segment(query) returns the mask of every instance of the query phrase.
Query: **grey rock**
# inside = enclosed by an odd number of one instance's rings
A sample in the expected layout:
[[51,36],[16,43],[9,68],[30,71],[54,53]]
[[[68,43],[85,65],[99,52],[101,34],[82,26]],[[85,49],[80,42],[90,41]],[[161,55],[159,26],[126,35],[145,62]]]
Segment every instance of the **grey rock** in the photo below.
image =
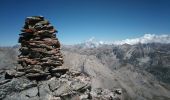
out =
[[64,68],[58,67],[60,68],[55,68],[51,70],[53,73],[66,73],[68,70],[68,68]]
[[115,95],[115,92],[112,90],[98,88],[96,89],[92,91],[91,91],[90,95],[91,93],[92,99],[97,100],[97,99],[104,100],[122,100],[122,97],[118,95]]
[[49,87],[52,92],[59,88],[59,87],[61,84],[59,80],[58,80],[54,77],[50,79],[49,83]]
[[73,82],[72,81],[71,86],[73,89],[73,90],[81,92],[82,91],[86,91],[87,89],[91,89],[90,84],[86,83],[78,82]]
[[20,77],[25,75],[25,72],[16,72],[15,75],[15,77]]
[[49,75],[49,73],[28,73],[30,74],[26,74],[25,76],[30,79],[37,79],[38,81],[37,77],[39,77],[41,79],[42,77],[42,79]]
[[116,93],[119,95],[123,94],[122,93],[122,89],[116,89],[115,92]]
[[80,100],[86,100],[90,97],[89,96],[88,94],[84,94],[80,96]]
[[40,100],[48,100],[48,98],[53,97],[52,94],[52,93],[49,87],[49,81],[48,80],[46,81],[42,81],[37,84],[39,84],[38,88],[39,94],[38,93]]
[[8,79],[13,79],[11,78],[15,77],[16,70],[7,70],[5,74],[5,78]]
[[54,95],[57,96],[61,96],[68,95],[73,93],[73,91],[70,86],[67,82],[63,82],[63,84],[62,82],[58,89],[54,91]]
[[32,87],[34,88],[30,88],[25,90],[20,93],[21,94],[26,95],[28,97],[34,97],[38,95],[38,88],[36,87]]
[[30,97],[27,95],[20,93],[12,93],[14,94],[7,95],[6,98],[2,99],[5,100],[39,100],[39,97],[38,96]]
[[0,81],[0,85],[2,85],[6,83],[11,81],[11,79],[8,79]]
[[20,92],[27,89],[34,87],[38,86],[37,85],[33,80],[32,82],[27,79],[23,78],[13,78],[11,81],[6,83],[2,85],[0,85],[0,99],[2,99],[6,97],[8,95],[12,93],[19,92]]

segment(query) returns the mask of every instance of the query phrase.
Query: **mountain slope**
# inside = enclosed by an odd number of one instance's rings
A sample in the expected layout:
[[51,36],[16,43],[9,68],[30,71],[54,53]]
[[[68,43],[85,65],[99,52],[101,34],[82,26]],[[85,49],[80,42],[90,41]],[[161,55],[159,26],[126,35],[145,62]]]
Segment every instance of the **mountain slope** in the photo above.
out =
[[[170,84],[169,80],[170,80],[169,74],[170,70],[170,54],[169,52],[170,48],[170,44],[150,43],[152,44],[141,44],[131,45],[127,44],[121,45],[103,45],[99,47],[93,48],[88,48],[73,46],[62,46],[62,52],[64,56],[64,64],[63,66],[67,67],[72,71],[80,71],[85,74],[92,78],[92,89],[99,88],[117,89],[118,88],[123,89],[124,100],[166,100],[170,99]],[[8,48],[0,51],[1,55],[1,61],[8,61],[8,66],[15,67],[12,63],[16,63],[17,49],[15,48]],[[14,52],[9,56],[5,56],[2,54],[7,54],[7,51]],[[8,68],[3,63],[0,63],[2,69]],[[15,57],[12,60],[11,57]]]
[[[83,64],[84,68],[84,70],[91,76],[92,76],[95,81],[94,86],[98,86],[100,83],[99,87],[106,86],[105,88],[123,88],[125,93],[127,94],[124,95],[128,95],[129,99],[140,100],[157,100],[155,99],[160,100],[161,99],[166,100],[170,98],[169,96],[170,91],[169,80],[169,69],[170,71],[169,63],[170,61],[169,56],[170,44],[165,44],[153,43],[151,44],[144,44],[130,45],[126,44],[122,45],[104,45],[100,47],[96,48],[79,48],[72,46],[67,48],[63,47],[63,54],[66,50],[67,52],[67,58],[69,54],[70,55],[70,59],[65,59],[66,61],[64,62],[71,62],[75,60],[77,63],[73,65],[78,65],[75,69],[80,68],[80,70]],[[76,55],[75,59],[74,55]],[[162,54],[159,53],[161,52]]]

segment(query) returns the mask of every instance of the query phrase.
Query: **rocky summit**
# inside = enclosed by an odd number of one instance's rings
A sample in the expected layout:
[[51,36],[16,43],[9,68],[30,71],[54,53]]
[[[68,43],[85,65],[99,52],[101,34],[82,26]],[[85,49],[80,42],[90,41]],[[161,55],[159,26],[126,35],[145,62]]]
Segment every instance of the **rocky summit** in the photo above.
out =
[[21,43],[19,49],[20,53],[18,56],[18,63],[14,69],[4,70],[0,71],[0,99],[3,100],[123,100],[122,89],[120,88],[114,89],[110,89],[98,88],[92,89],[92,77],[85,73],[81,71],[75,70],[69,70],[74,67],[64,65],[64,57],[67,58],[67,54],[63,57],[60,51],[60,43],[57,38],[55,33],[57,32],[47,19],[46,21],[43,16],[34,16],[30,17],[26,17],[25,24],[19,35],[19,43]]

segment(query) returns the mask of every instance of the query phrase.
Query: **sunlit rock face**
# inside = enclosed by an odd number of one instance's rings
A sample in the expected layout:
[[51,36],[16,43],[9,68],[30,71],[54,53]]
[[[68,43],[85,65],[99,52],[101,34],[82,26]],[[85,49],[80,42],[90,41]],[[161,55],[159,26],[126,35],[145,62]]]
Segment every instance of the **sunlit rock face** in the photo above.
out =
[[49,77],[54,75],[59,71],[63,73],[67,70],[66,69],[62,69],[61,67],[63,63],[63,57],[60,51],[60,43],[57,38],[55,33],[57,32],[48,20],[44,19],[44,17],[40,16],[34,16],[30,17],[27,17],[25,21],[25,24],[22,30],[21,29],[21,34],[19,34],[19,41],[17,42],[21,43],[20,51],[21,53],[18,57],[18,63],[22,65],[16,69],[18,70],[16,71],[25,72],[26,76],[27,77],[31,79],[38,78],[44,78]]

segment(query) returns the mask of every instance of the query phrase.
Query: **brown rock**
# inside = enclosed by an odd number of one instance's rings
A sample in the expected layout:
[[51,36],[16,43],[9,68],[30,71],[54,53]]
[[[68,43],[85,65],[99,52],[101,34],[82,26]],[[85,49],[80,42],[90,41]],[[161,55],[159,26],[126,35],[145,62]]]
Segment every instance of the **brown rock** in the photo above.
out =
[[55,32],[57,32],[51,24],[50,26],[50,22],[44,19],[44,17],[40,16],[33,16],[31,17],[27,17],[25,21],[25,24],[22,30],[21,29],[21,34],[19,34],[19,43],[21,43],[21,48],[19,49],[21,53],[18,57],[18,63],[23,67],[19,67],[18,66],[17,71],[21,71],[26,73],[26,76],[32,79],[34,76],[34,78],[42,76],[42,77],[49,76],[50,74],[54,75],[54,71],[58,76],[61,72],[63,73],[69,70],[61,67],[62,68],[56,69],[54,69],[59,67],[57,66],[62,66],[63,62],[63,57],[60,51],[60,43],[56,37],[56,36]]

